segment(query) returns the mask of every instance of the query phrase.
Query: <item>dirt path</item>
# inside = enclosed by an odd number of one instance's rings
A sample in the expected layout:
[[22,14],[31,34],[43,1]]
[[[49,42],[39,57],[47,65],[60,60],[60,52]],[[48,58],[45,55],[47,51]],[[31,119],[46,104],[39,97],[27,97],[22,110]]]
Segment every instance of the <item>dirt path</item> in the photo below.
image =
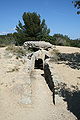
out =
[[[52,94],[49,89],[47,85],[45,79],[44,81],[44,77],[41,76],[41,72],[43,75],[43,71],[39,70],[34,70],[36,71],[32,74],[34,74],[34,78],[32,82],[32,91],[33,89],[32,93],[34,94],[32,96],[33,100],[32,98],[34,109],[34,116],[31,118],[35,117],[34,118],[33,120],[36,120],[34,119],[39,120],[50,120],[48,119],[52,118],[53,115],[51,109],[52,108],[54,107],[52,100]],[[36,118],[35,116],[36,114]]]
[[47,85],[45,80],[43,76],[40,75],[44,73],[43,72],[42,70],[34,70],[32,80],[32,91],[33,89],[32,94],[33,92],[32,97],[32,102],[33,110],[30,118],[28,119],[31,120],[65,120],[63,119],[68,120],[74,120],[74,119],[73,115],[69,112],[67,111],[66,107],[66,103],[63,102],[62,98],[58,99],[57,98],[56,105],[53,104],[53,102],[52,93],[48,87],[48,85]]

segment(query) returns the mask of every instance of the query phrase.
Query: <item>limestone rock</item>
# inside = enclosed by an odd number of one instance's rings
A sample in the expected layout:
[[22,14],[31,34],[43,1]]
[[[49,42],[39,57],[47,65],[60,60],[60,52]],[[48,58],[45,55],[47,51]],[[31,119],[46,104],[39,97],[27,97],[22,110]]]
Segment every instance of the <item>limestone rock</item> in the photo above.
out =
[[24,47],[27,48],[42,48],[47,49],[52,47],[52,44],[48,43],[50,42],[40,41],[28,41],[24,43]]

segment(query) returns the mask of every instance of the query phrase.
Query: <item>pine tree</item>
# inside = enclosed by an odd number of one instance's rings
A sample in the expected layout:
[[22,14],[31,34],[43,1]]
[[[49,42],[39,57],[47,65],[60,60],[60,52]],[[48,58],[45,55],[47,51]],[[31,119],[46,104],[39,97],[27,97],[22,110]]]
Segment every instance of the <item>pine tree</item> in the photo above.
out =
[[18,25],[16,27],[17,32],[19,37],[17,38],[19,39],[18,42],[19,44],[19,41],[21,45],[22,44],[26,41],[31,40],[45,40],[43,39],[47,36],[49,36],[50,30],[49,28],[48,30],[46,23],[45,25],[45,21],[44,18],[41,22],[40,15],[34,12],[32,13],[28,12],[27,14],[25,11],[22,17],[23,21],[24,21],[24,25],[19,21]]

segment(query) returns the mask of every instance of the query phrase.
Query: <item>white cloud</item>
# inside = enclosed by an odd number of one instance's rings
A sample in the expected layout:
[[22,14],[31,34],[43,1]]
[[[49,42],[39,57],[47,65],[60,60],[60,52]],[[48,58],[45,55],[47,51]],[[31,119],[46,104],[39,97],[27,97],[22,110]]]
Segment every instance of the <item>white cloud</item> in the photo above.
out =
[[0,31],[0,35],[5,35],[6,34],[15,32],[15,27],[13,28],[11,28],[7,31]]
[[0,32],[0,35],[8,34],[10,32]]

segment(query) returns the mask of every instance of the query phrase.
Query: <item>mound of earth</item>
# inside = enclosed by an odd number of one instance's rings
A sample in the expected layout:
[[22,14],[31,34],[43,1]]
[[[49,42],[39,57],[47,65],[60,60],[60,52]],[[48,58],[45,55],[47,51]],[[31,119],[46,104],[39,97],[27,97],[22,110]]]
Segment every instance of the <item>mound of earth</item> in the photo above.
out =
[[[4,48],[0,48],[0,92],[0,120],[75,120],[78,118],[76,114],[74,114],[74,112],[69,109],[68,102],[64,100],[64,98],[63,96],[55,95],[55,106],[53,103],[53,98],[52,93],[49,88],[43,76],[44,73],[43,70],[38,69],[34,69],[30,74],[30,70],[31,64],[30,66],[30,61],[27,56],[22,56],[24,57],[20,58],[17,59],[16,55],[14,55],[6,50],[5,46]],[[58,64],[54,62],[50,62],[49,60],[50,69],[53,76],[53,80],[56,82],[61,82],[67,84],[68,86],[69,87],[78,85],[79,87],[80,83],[80,70],[74,69],[73,69],[69,66],[63,63],[62,64]],[[61,52],[67,53],[68,51],[69,53],[76,52],[80,52],[80,48],[76,48],[60,47],[59,46],[55,48],[57,49]]]

